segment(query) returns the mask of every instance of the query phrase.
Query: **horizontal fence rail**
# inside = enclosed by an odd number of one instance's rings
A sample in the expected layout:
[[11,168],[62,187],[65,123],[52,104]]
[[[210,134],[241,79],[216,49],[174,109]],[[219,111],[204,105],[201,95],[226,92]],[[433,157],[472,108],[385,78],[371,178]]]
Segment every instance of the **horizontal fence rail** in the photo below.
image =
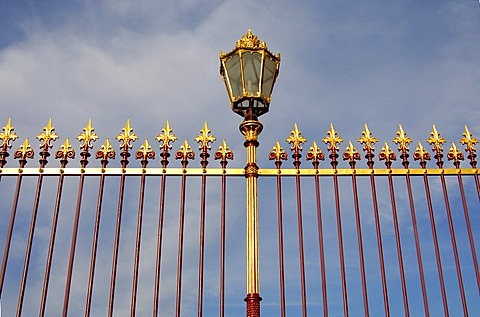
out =
[[[9,150],[17,137],[9,119],[0,136],[0,238],[4,246],[0,279],[0,299],[4,316],[127,316],[144,315],[163,316],[234,316],[246,314],[243,302],[245,283],[245,169],[227,167],[234,154],[225,142],[211,155],[211,145],[215,140],[206,123],[194,141],[200,145],[196,154],[186,140],[172,156],[172,145],[177,139],[168,122],[156,138],[161,150],[156,153],[146,139],[134,155],[141,167],[130,167],[132,143],[138,139],[128,121],[119,136],[120,152],[116,153],[108,139],[94,154],[101,167],[89,167],[96,135],[90,121],[77,138],[80,143],[80,167],[67,166],[76,156],[68,138],[54,154],[61,166],[48,168],[49,152],[58,136],[50,121],[37,138],[40,142],[39,166],[25,167],[36,156],[27,138],[13,155],[19,166],[12,167]],[[293,167],[283,167],[288,155],[278,141],[268,155],[273,167],[258,169],[259,227],[262,314],[280,316],[358,316],[446,316],[473,315],[480,310],[480,276],[477,256],[480,227],[480,190],[476,157],[476,140],[466,128],[462,138],[469,167],[459,166],[466,158],[453,142],[445,156],[451,167],[445,166],[443,148],[445,141],[434,127],[427,142],[432,145],[435,168],[426,165],[432,155],[419,143],[412,156],[418,167],[411,168],[409,145],[412,141],[400,127],[394,140],[398,147],[402,168],[392,168],[392,162],[398,158],[386,142],[375,159],[375,138],[366,126],[358,142],[363,145],[366,168],[357,168],[361,156],[350,141],[344,152],[339,151],[342,141],[332,124],[323,141],[327,147],[326,155],[314,141],[302,160],[302,146],[306,141],[296,125],[287,140],[290,145]],[[120,166],[108,166],[118,154]],[[170,167],[171,155],[182,167]],[[188,166],[198,155],[200,167]],[[339,161],[345,161],[351,168],[338,168]],[[219,162],[214,167],[210,155]]]

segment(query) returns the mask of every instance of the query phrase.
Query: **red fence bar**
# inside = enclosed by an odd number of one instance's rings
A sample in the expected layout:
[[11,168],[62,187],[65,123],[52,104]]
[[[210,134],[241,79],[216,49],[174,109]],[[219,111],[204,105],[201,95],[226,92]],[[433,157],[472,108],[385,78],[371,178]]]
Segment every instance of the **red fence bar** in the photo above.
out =
[[280,298],[280,307],[281,317],[285,317],[286,313],[285,296],[285,276],[284,255],[283,232],[283,219],[282,196],[282,190],[281,171],[282,160],[287,160],[287,154],[277,141],[275,146],[269,154],[269,159],[274,160],[278,171],[276,178],[277,192],[277,210],[278,232],[279,260],[279,276]]
[[220,244],[220,283],[219,287],[220,291],[219,310],[220,317],[224,317],[225,309],[225,238],[226,230],[225,232],[226,218],[226,171],[228,160],[232,160],[234,157],[234,155],[224,140],[214,155],[215,160],[220,159],[220,163],[222,168],[221,184],[221,221]]
[[180,317],[181,303],[182,270],[183,258],[183,245],[184,231],[185,205],[186,183],[186,177],[185,170],[188,164],[188,159],[194,159],[194,153],[188,143],[186,139],[176,154],[176,159],[182,159],[181,163],[185,173],[182,174],[181,187],[180,209],[179,222],[179,236],[178,241],[177,264],[177,280],[176,303],[176,317]]
[[346,284],[345,262],[344,258],[343,239],[341,221],[341,214],[340,201],[337,170],[336,172],[338,163],[337,159],[339,156],[337,152],[339,149],[337,145],[343,141],[340,137],[336,136],[337,132],[333,129],[333,124],[331,124],[330,129],[327,134],[323,141],[331,146],[327,147],[330,152],[329,158],[331,159],[331,163],[330,163],[334,170],[333,178],[335,201],[336,220],[337,228],[337,234],[339,253],[340,264],[341,274],[342,290],[343,304],[344,316],[348,316],[348,302]]
[[[415,242],[415,246],[419,271],[421,286],[423,301],[425,316],[430,317],[425,281],[419,238],[417,222],[415,213],[415,209],[412,191],[411,181],[409,172],[405,175],[410,208],[410,210]],[[400,158],[402,159],[402,164],[404,168],[408,170],[409,166],[408,153],[409,149],[408,145],[412,142],[411,138],[407,136],[401,125],[399,125],[399,130],[397,131],[397,135],[392,141],[397,144],[398,148],[401,152]],[[388,176],[391,178],[391,175]]]
[[[372,197],[373,206],[374,212],[377,241],[381,274],[384,303],[385,315],[390,316],[388,297],[387,285],[382,240],[378,206],[375,182],[375,178],[373,173],[371,173],[370,178]],[[366,153],[365,157],[367,160],[367,164],[369,168],[373,170],[374,163],[373,159],[374,155],[373,153],[374,149],[373,143],[374,144],[378,142],[376,138],[372,135],[365,123],[365,127],[361,137],[359,138],[359,142],[366,145],[362,148]]]
[[[452,217],[444,173],[443,172],[440,176],[447,215],[451,240],[454,256],[456,268],[459,287],[464,315],[468,317],[468,310],[466,301],[462,275],[459,258]],[[441,170],[443,167],[443,155],[442,153],[443,149],[442,145],[446,142],[444,138],[441,137],[437,130],[435,126],[433,126],[433,129],[427,142],[433,145],[433,149],[435,152],[434,158],[437,160],[436,164]]]
[[[466,198],[462,178],[462,176],[459,172],[457,175],[457,179],[461,196],[463,209],[464,213],[470,245],[472,256],[476,277],[477,283],[477,287],[480,294],[480,277],[477,257],[476,254],[473,236],[471,227],[470,220]],[[460,167],[460,161],[464,160],[464,155],[458,149],[452,141],[452,146],[448,154],[448,160],[453,160],[454,165],[458,170]]]
[[[403,260],[400,237],[400,235],[395,197],[395,193],[394,188],[392,174],[388,173],[388,179],[392,211],[393,220],[394,224],[395,236],[397,251],[402,290],[405,314],[406,316],[410,316],[409,309],[407,292]],[[391,168],[392,160],[396,160],[396,156],[386,142],[379,156],[379,160],[385,160],[385,164],[387,168],[391,173]]]
[[[355,214],[357,237],[358,248],[359,256],[359,260],[361,275],[362,291],[364,312],[365,316],[368,317],[369,315],[368,297],[366,280],[365,269],[364,253],[363,248],[363,240],[362,235],[360,214],[359,205],[357,183],[356,174],[352,172],[352,189],[353,193]],[[360,155],[359,153],[352,144],[350,140],[349,143],[343,155],[343,160],[348,160],[350,165],[351,169],[355,169],[356,164],[355,160],[360,160]]]
[[[86,304],[85,313],[85,317],[90,316],[91,305],[93,289],[93,285],[97,252],[98,244],[98,239],[102,206],[104,189],[105,183],[105,175],[103,172],[100,177],[96,210],[94,230],[93,236],[91,258],[90,262],[89,277],[88,283]],[[95,157],[101,160],[102,171],[105,169],[108,163],[108,159],[115,159],[115,152],[109,142],[108,137],[105,142],[97,152]],[[87,141],[86,144],[90,144]]]
[[[298,172],[295,177],[296,183],[297,216],[298,233],[299,253],[299,259],[301,279],[302,308],[302,316],[307,317],[306,285],[305,268],[304,248],[303,237],[303,224],[302,226],[303,219],[302,214],[301,191],[301,185],[300,176]],[[301,156],[300,152],[302,149],[301,145],[306,142],[306,139],[300,135],[301,133],[298,129],[296,123],[294,129],[291,133],[291,135],[287,138],[287,142],[292,144],[291,149],[293,152],[292,157],[294,160],[293,164],[297,170],[299,169],[301,164],[300,160]]]
[[[55,203],[54,213],[52,222],[52,226],[46,265],[45,272],[39,316],[44,316],[49,282],[52,259],[57,228],[57,225],[63,185],[64,175],[60,173],[57,187],[57,191]],[[74,151],[69,142],[68,138],[67,138],[61,149],[56,152],[55,157],[58,158],[62,158],[61,163],[61,167],[64,168],[68,162],[67,159],[70,158],[74,159]]]
[[161,181],[159,209],[159,217],[157,233],[156,255],[155,276],[153,308],[153,317],[157,317],[158,315],[159,294],[160,288],[160,274],[162,246],[163,225],[165,205],[165,200],[166,178],[165,172],[169,163],[168,159],[170,156],[169,150],[172,149],[172,143],[178,139],[170,127],[168,119],[165,126],[157,136],[156,139],[160,144],[162,151],[160,155],[162,159],[161,161],[162,169]]

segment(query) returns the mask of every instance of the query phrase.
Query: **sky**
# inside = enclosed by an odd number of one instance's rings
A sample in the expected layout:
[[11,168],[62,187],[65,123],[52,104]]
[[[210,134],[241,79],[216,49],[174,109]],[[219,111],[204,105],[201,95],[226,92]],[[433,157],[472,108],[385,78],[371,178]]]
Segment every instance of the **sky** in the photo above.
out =
[[[223,82],[219,74],[219,52],[231,50],[237,40],[250,28],[275,53],[281,53],[280,73],[274,88],[270,112],[260,118],[264,126],[258,151],[260,167],[273,167],[267,156],[277,139],[287,148],[285,141],[296,122],[309,146],[315,138],[319,144],[332,122],[345,142],[359,139],[365,122],[382,145],[385,140],[391,144],[400,123],[415,143],[421,140],[424,146],[434,123],[446,141],[459,143],[465,124],[477,139],[480,135],[480,4],[477,0],[327,1],[175,0],[157,1],[149,0],[57,1],[0,1],[0,122],[3,126],[10,117],[19,137],[12,147],[17,148],[25,137],[29,137],[34,148],[38,152],[35,138],[51,117],[60,139],[54,145],[55,150],[67,136],[73,141],[90,118],[100,140],[94,145],[97,149],[107,136],[112,140],[121,130],[128,118],[139,139],[134,145],[135,150],[146,137],[152,142],[168,120],[179,140],[188,139],[191,144],[206,120],[217,140],[214,149],[224,137],[237,157],[231,166],[244,167],[242,137],[237,127],[242,119],[231,111]],[[51,158],[50,166],[59,166]],[[173,149],[177,150],[181,142],[176,142]],[[191,166],[199,166],[198,158]],[[140,165],[132,160],[131,167]],[[29,215],[24,222],[28,228]],[[339,167],[348,167],[342,161]]]

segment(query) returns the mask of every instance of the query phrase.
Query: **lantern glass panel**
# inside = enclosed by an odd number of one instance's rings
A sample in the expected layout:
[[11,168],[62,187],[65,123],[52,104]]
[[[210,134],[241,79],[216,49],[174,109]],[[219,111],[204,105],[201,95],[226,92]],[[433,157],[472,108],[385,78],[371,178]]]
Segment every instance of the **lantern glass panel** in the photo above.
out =
[[274,77],[276,70],[276,65],[274,61],[270,58],[266,57],[264,61],[263,77],[262,88],[262,97],[267,98],[271,95],[272,86],[274,81]]
[[259,86],[261,66],[262,54],[255,52],[244,52],[242,55],[243,67],[245,83],[245,89],[248,96],[259,96]]
[[241,98],[242,94],[242,80],[241,75],[240,60],[239,55],[235,54],[227,60],[226,60],[225,64],[229,82],[231,87],[232,93],[235,99]]

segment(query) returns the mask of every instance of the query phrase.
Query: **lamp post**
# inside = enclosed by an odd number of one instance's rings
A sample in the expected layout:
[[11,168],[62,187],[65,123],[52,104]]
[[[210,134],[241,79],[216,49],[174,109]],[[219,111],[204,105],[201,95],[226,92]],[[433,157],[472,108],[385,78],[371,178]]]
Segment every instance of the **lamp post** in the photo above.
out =
[[258,240],[258,192],[257,187],[258,167],[256,161],[256,149],[259,145],[258,136],[264,127],[257,118],[268,111],[273,87],[280,67],[280,54],[274,55],[266,48],[266,43],[261,41],[249,31],[237,42],[234,49],[229,53],[220,52],[220,73],[225,84],[231,105],[232,111],[245,118],[239,127],[245,138],[246,157],[247,163],[245,167],[246,187],[246,234],[247,280],[246,311],[247,317],[260,317],[259,263]]

